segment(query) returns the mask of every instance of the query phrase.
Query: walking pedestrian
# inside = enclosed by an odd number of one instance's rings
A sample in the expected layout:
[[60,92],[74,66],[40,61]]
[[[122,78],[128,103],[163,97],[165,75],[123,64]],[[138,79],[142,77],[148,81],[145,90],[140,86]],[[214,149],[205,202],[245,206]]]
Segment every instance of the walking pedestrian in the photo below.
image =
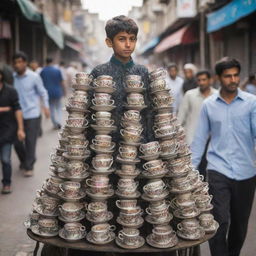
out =
[[173,109],[174,113],[178,113],[179,109],[183,96],[183,92],[182,88],[184,81],[179,75],[178,77],[178,68],[176,64],[174,63],[170,63],[167,67],[168,72],[169,76],[167,78],[167,84],[169,89],[171,89],[171,93],[173,97],[174,100],[173,105]]
[[209,71],[205,70],[200,71],[196,74],[196,78],[198,87],[190,90],[185,93],[180,109],[178,116],[179,121],[184,128],[186,133],[186,137],[188,145],[191,145],[194,136],[196,132],[196,128],[200,114],[201,109],[203,102],[206,98],[210,96],[218,90],[211,87],[211,75]]
[[208,179],[210,188],[210,192],[213,196],[213,213],[220,226],[216,234],[209,242],[211,253],[212,256],[239,256],[245,239],[256,186],[256,169],[255,165],[256,155],[255,151],[256,125],[256,97],[239,89],[241,65],[237,60],[231,58],[225,57],[216,64],[215,69],[220,81],[221,87],[220,91],[205,100],[203,104],[195,136],[192,145],[192,163],[196,168],[199,164],[203,154],[208,137],[211,136],[207,153],[207,161]]
[[256,95],[256,74],[250,74],[246,83],[244,87],[244,90],[249,93]]
[[11,193],[11,177],[12,173],[11,156],[12,145],[14,142],[17,136],[20,141],[23,141],[25,137],[22,114],[16,90],[5,82],[3,70],[0,70],[0,158],[1,160],[3,177],[2,182],[3,183],[2,194],[7,194]]
[[36,159],[35,152],[36,154],[36,144],[38,136],[38,132],[40,124],[40,115],[41,111],[40,98],[43,103],[43,111],[47,119],[50,117],[49,107],[48,96],[47,92],[43,85],[42,81],[39,75],[32,71],[27,68],[27,58],[26,53],[20,52],[13,55],[13,65],[16,72],[14,75],[14,86],[18,93],[19,98],[24,120],[24,128],[26,136],[25,142],[17,141],[15,143],[15,149],[19,158],[20,162],[20,169],[24,171],[24,176],[29,177],[33,175],[33,170]]
[[62,101],[61,103],[62,98],[65,93],[65,90],[63,78],[61,72],[59,68],[53,66],[53,59],[51,58],[47,58],[46,61],[47,66],[43,68],[43,69],[40,74],[43,81],[44,87],[47,89],[49,97],[50,110],[51,114],[51,118],[54,128],[55,129],[59,129],[61,128],[62,120]]
[[38,74],[40,74],[41,70],[42,72],[42,67],[40,67],[38,61],[34,60],[31,60],[29,64],[30,69]]
[[195,75],[197,71],[197,69],[195,65],[191,63],[188,63],[184,65],[184,77],[185,77],[183,85],[183,92],[184,94],[189,90],[193,89],[197,87],[197,84],[196,80]]

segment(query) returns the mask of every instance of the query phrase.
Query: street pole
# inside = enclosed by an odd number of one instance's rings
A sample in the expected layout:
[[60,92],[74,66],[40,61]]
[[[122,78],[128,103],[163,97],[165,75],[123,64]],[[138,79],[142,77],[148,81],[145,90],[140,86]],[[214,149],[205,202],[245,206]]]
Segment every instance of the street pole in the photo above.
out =
[[205,68],[206,67],[205,56],[206,52],[205,47],[206,46],[205,43],[206,36],[205,33],[205,15],[204,10],[200,10],[200,62],[201,68]]
[[17,15],[15,18],[15,52],[18,52],[20,49],[20,40],[19,25],[19,18]]

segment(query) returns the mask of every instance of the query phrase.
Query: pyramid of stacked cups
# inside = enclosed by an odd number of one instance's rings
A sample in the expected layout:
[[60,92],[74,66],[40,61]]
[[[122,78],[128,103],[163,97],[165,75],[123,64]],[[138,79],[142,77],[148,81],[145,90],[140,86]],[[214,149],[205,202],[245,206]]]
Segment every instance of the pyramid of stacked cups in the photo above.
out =
[[88,105],[87,91],[89,90],[92,79],[89,75],[81,72],[76,74],[72,86],[74,91],[68,101],[66,108],[68,112],[68,118],[65,125],[59,135],[59,145],[51,155],[50,176],[44,183],[42,189],[37,191],[37,196],[33,205],[33,212],[30,216],[29,222],[31,231],[39,236],[50,237],[58,235],[62,238],[68,241],[76,241],[85,237],[85,227],[81,222],[85,217],[85,198],[84,181],[89,175],[88,170],[89,166],[84,162],[89,156],[91,152],[87,149],[88,141],[86,138],[86,130],[88,123],[87,117],[88,113],[87,109]]
[[112,94],[115,90],[115,83],[111,76],[103,75],[97,77],[93,82],[93,91],[94,91],[91,108],[96,112],[92,114],[93,125],[92,123],[91,126],[95,131],[95,136],[92,140],[90,146],[91,150],[93,150],[95,154],[91,162],[91,170],[90,168],[91,176],[86,181],[88,188],[86,192],[91,201],[87,206],[86,218],[91,224],[91,230],[87,235],[87,240],[92,243],[98,245],[108,243],[115,239],[115,226],[109,224],[108,222],[113,218],[113,214],[108,208],[107,200],[114,195],[114,191],[110,182],[109,175],[115,170],[112,168],[113,160],[113,154],[115,150],[115,143],[112,141],[111,132],[116,130],[116,126],[114,126],[114,120],[111,119],[112,115],[111,111],[115,108],[113,99],[111,99]]
[[141,194],[138,190],[139,182],[134,180],[140,173],[136,165],[141,162],[138,156],[138,149],[142,136],[143,127],[142,128],[140,111],[146,108],[144,97],[145,88],[140,75],[126,75],[126,85],[125,90],[127,94],[127,104],[124,105],[126,110],[123,114],[121,121],[122,128],[120,132],[122,139],[120,143],[117,156],[116,161],[120,163],[120,168],[115,172],[119,177],[117,185],[116,194],[119,199],[116,201],[116,205],[119,209],[119,215],[116,220],[122,227],[117,236],[116,241],[117,245],[123,248],[130,249],[135,249],[143,246],[145,242],[144,238],[140,236],[139,228],[143,225],[144,221],[142,217],[143,212],[137,201]]
[[[150,73],[150,86],[154,108],[157,113],[154,120],[154,127],[155,137],[159,140],[160,146],[160,156],[165,162],[165,167],[168,171],[165,175],[166,181],[165,183],[169,189],[171,202],[170,207],[175,218],[178,223],[177,228],[177,236],[186,240],[199,240],[207,233],[215,232],[218,227],[217,223],[209,212],[212,208],[211,199],[213,198],[208,193],[208,183],[203,181],[203,177],[191,164],[191,153],[186,142],[184,129],[178,124],[177,120],[170,107],[173,100],[167,87],[166,80],[166,71],[162,69],[158,69]],[[157,245],[157,238],[154,242],[154,230],[149,241],[153,245]]]

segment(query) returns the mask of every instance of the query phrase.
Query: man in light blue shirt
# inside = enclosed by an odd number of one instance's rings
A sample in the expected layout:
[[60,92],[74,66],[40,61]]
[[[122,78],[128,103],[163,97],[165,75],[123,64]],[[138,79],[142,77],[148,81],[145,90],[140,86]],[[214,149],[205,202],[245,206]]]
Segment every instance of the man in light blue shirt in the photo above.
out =
[[27,58],[26,53],[20,52],[13,55],[13,63],[16,73],[14,73],[14,86],[18,93],[20,103],[23,115],[24,121],[24,128],[26,136],[24,143],[17,141],[15,144],[15,149],[18,155],[20,162],[20,167],[24,172],[24,177],[29,177],[33,175],[33,169],[36,159],[35,155],[37,138],[40,125],[41,99],[43,103],[43,110],[47,119],[50,116],[49,111],[48,94],[46,90],[43,85],[42,81],[39,75],[32,71],[27,68]]
[[254,196],[256,181],[256,171],[255,162],[256,158],[254,140],[256,137],[256,97],[238,89],[240,80],[239,76],[241,68],[240,64],[237,60],[226,57],[216,64],[215,69],[221,84],[221,90],[204,101],[201,112],[196,134],[195,134],[191,148],[192,152],[192,161],[194,166],[198,167],[207,141],[210,135],[210,141],[207,154],[209,183],[210,187],[210,192],[213,196],[213,213],[220,226],[214,238],[209,241],[212,256],[239,256],[242,247],[246,236],[248,223]]

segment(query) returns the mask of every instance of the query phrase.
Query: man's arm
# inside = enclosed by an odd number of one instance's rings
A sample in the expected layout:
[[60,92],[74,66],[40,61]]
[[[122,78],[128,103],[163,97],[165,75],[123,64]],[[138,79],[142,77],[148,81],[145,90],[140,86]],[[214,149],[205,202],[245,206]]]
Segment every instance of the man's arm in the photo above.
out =
[[35,83],[36,89],[38,93],[42,100],[43,104],[43,110],[46,117],[47,118],[51,117],[50,116],[49,105],[49,100],[48,93],[43,84],[41,77],[38,74],[35,80]]
[[0,107],[0,112],[9,112],[11,109],[11,107]]
[[210,133],[210,125],[207,110],[205,103],[204,102],[201,111],[200,116],[197,127],[196,132],[194,136],[193,141],[191,145],[192,157],[192,163],[195,168],[199,168],[198,167],[201,161],[202,156],[203,156],[206,144],[208,140]]
[[251,126],[253,137],[255,140],[256,138],[256,100],[255,100],[252,108],[251,121]]
[[189,97],[188,93],[185,93],[185,95],[180,106],[180,108],[178,114],[178,119],[181,125],[184,126],[185,126],[187,118],[187,117],[189,110]]
[[17,134],[18,140],[23,141],[25,139],[25,135],[23,123],[23,118],[22,111],[20,110],[16,110],[15,113],[15,115],[18,126]]

